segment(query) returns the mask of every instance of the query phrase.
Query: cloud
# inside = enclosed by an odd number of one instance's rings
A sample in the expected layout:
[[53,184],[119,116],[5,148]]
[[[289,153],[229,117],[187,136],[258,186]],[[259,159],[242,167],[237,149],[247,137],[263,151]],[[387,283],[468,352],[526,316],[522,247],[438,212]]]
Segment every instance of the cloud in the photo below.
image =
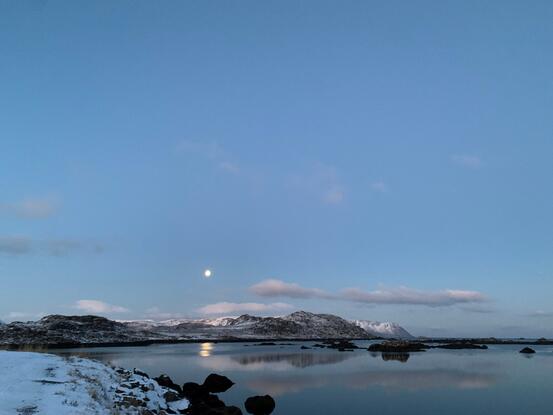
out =
[[328,298],[330,295],[321,290],[316,288],[306,288],[294,283],[287,283],[283,281],[275,279],[268,279],[250,287],[250,291],[258,296],[271,297],[275,297],[279,296],[295,298]]
[[330,188],[324,192],[323,197],[323,201],[328,204],[338,204],[342,202],[344,198],[344,190],[338,187],[332,187],[334,188]]
[[213,141],[209,142],[204,142],[189,140],[182,140],[177,145],[177,152],[183,154],[193,154],[209,160],[222,171],[232,174],[239,174],[241,170],[239,165],[231,160],[234,158],[222,147],[218,143]]
[[17,255],[22,255],[30,253],[32,250],[32,242],[28,238],[22,237],[0,237],[0,254]]
[[340,300],[368,304],[393,304],[422,305],[434,307],[441,306],[449,306],[460,304],[481,303],[487,301],[487,297],[478,291],[456,290],[428,291],[417,290],[405,287],[393,288],[383,288],[372,291],[366,291],[356,288],[348,288],[335,295],[315,288],[306,288],[294,283],[287,283],[280,280],[270,279],[251,286],[249,290],[254,294],[265,297],[315,298]]
[[146,319],[161,320],[178,319],[185,318],[184,314],[178,313],[163,312],[159,307],[155,306],[146,310],[145,315]]
[[481,293],[476,291],[458,290],[445,290],[433,292],[417,290],[405,287],[398,287],[400,288],[382,289],[371,291],[366,291],[356,288],[349,288],[342,291],[341,298],[351,301],[356,302],[372,304],[398,304],[421,305],[429,306],[433,307],[438,306],[449,306],[459,304],[481,302],[486,301],[486,297]]
[[339,178],[337,169],[333,166],[325,164],[320,162],[316,162],[311,165],[308,170],[300,174],[293,175],[290,179],[291,187],[295,188],[305,194],[320,199],[324,204],[336,205],[341,203],[345,200],[346,192],[344,186]]
[[255,303],[239,303],[221,302],[218,303],[207,305],[198,309],[198,312],[205,314],[233,314],[238,313],[261,312],[271,312],[290,309],[294,307],[292,305],[285,303],[273,303],[269,304]]
[[8,313],[4,318],[8,321],[12,321],[33,320],[39,319],[45,316],[46,314],[42,312],[38,313],[24,312],[17,311],[13,311]]
[[122,306],[108,304],[102,301],[96,300],[79,300],[75,303],[74,308],[89,313],[124,313],[130,311]]
[[228,161],[224,161],[219,163],[219,168],[224,171],[230,173],[234,174],[238,174],[240,173],[240,169],[238,165],[230,162]]
[[472,155],[468,155],[464,154],[466,155],[453,155],[451,158],[454,163],[461,166],[468,168],[476,169],[482,166],[482,162],[481,160],[478,156]]
[[0,213],[7,213],[21,218],[30,219],[41,219],[50,217],[58,211],[59,206],[59,202],[52,198],[30,198],[12,203],[0,203]]
[[376,192],[384,193],[388,191],[388,186],[383,181],[377,180],[379,181],[373,181],[370,185],[371,190],[372,190]]
[[36,240],[29,237],[21,236],[5,236],[0,238],[0,254],[13,255],[11,256],[26,255],[36,253],[54,256],[63,256],[78,252],[87,253],[102,253],[104,248],[101,244],[85,242],[68,239]]
[[553,311],[548,311],[538,310],[528,314],[529,317],[553,317]]

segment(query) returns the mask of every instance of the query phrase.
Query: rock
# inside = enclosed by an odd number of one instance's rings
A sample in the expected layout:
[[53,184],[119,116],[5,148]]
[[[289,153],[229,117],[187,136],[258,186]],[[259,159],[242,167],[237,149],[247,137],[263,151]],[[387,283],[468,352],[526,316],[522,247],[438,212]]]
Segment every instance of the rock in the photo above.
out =
[[194,382],[188,382],[182,385],[182,392],[183,396],[189,400],[191,404],[196,404],[203,401],[208,394],[207,390],[203,386],[198,384]]
[[221,408],[225,407],[225,403],[218,398],[217,396],[212,394],[208,394],[204,399],[204,403],[210,408]]
[[222,415],[242,415],[242,412],[238,407],[234,406],[229,406],[224,408],[224,413],[223,411]]
[[133,371],[134,374],[144,377],[148,379],[149,379],[149,375],[146,373],[136,368],[134,368]]
[[180,394],[176,393],[176,391],[171,390],[166,392],[165,392],[163,396],[167,403],[168,402],[173,402],[181,400],[181,398]]
[[312,348],[305,346],[303,345],[299,348],[303,350],[308,350]]
[[207,392],[214,393],[219,393],[224,392],[231,388],[235,384],[230,379],[225,376],[217,375],[219,374],[213,374],[208,375],[204,382],[202,386],[204,387]]
[[456,342],[454,343],[450,343],[442,345],[434,346],[434,348],[445,349],[454,349],[452,350],[459,349],[480,349],[484,350],[489,348],[488,347],[487,345],[476,344],[467,342]]
[[523,349],[519,351],[519,353],[528,354],[533,354],[535,353],[535,349],[534,351],[533,349],[528,347],[524,347]]
[[376,343],[369,346],[368,350],[370,351],[392,353],[405,352],[412,352],[425,351],[431,347],[427,345],[422,343],[417,342],[399,341],[389,341],[381,343]]
[[275,402],[273,398],[268,395],[263,396],[257,396],[249,397],[245,402],[245,408],[248,413],[255,415],[268,415],[272,413],[275,408]]
[[158,377],[154,378],[154,379],[159,385],[177,391],[179,394],[183,392],[182,391],[181,387],[173,382],[169,376],[165,374],[163,374]]

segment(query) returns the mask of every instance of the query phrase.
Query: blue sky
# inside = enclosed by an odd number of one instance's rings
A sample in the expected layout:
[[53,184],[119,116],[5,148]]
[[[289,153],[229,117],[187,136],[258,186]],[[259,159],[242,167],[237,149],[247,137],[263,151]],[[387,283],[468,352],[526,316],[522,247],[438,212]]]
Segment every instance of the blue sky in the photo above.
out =
[[[397,321],[416,334],[439,335],[553,336],[553,220],[553,76],[553,3],[545,1],[343,2],[154,2],[134,1],[56,1],[0,1],[0,139],[0,319],[29,319],[45,313],[99,313],[116,319],[227,314],[280,314],[297,309],[335,313],[345,317]],[[205,268],[214,270],[211,279],[202,278]]]

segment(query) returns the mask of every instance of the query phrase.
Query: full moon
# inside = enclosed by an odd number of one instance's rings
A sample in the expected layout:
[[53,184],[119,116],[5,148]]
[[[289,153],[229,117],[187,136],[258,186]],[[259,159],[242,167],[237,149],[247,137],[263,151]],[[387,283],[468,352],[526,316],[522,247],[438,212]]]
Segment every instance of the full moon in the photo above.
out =
[[204,277],[206,278],[210,278],[212,274],[212,271],[210,269],[206,269],[204,272]]

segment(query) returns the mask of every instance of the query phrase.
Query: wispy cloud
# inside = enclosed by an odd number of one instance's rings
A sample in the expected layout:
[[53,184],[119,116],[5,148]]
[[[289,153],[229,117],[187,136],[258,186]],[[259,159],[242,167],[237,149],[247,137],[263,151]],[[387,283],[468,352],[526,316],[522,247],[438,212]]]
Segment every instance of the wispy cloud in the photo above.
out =
[[33,254],[35,253],[53,256],[63,256],[78,252],[87,253],[99,253],[103,252],[104,248],[101,244],[65,239],[36,240],[25,236],[4,236],[0,238],[0,254],[15,256]]
[[343,299],[355,302],[374,304],[398,304],[421,305],[429,306],[433,307],[438,306],[450,306],[458,304],[481,302],[488,300],[482,293],[476,291],[460,290],[445,290],[432,292],[412,289],[407,287],[398,287],[400,288],[382,289],[371,291],[366,291],[356,288],[349,288],[342,291],[341,296]]
[[223,171],[230,174],[238,174],[241,172],[241,168],[228,151],[225,150],[221,145],[214,141],[206,142],[190,140],[182,140],[177,145],[177,152],[183,154],[193,154],[211,161],[212,164]]
[[218,303],[207,305],[197,310],[199,312],[203,314],[229,314],[257,312],[273,312],[286,310],[294,307],[292,305],[285,303],[273,303],[269,304],[255,303],[241,303],[222,302]]
[[295,283],[289,283],[275,279],[267,279],[250,287],[249,290],[253,293],[259,296],[270,297],[278,297],[278,296],[294,298],[326,298],[330,296],[322,290],[315,288],[305,288]]
[[73,307],[76,309],[89,313],[96,313],[100,314],[109,313],[124,313],[129,311],[129,310],[121,306],[109,304],[99,300],[85,300],[78,300]]
[[422,305],[434,307],[441,306],[450,306],[458,304],[479,303],[487,301],[487,297],[478,291],[458,290],[424,291],[406,287],[390,288],[383,288],[372,291],[365,291],[358,288],[346,288],[335,295],[316,288],[306,288],[294,283],[287,283],[280,280],[270,279],[261,282],[250,287],[250,291],[260,296],[269,297],[312,298],[331,299],[370,304],[391,304]]
[[9,214],[22,218],[29,219],[41,219],[49,217],[53,215],[58,211],[60,203],[56,198],[28,198],[17,202],[5,203],[0,203],[0,213]]
[[22,255],[30,253],[32,250],[32,242],[30,239],[23,237],[9,237],[0,237],[0,254],[15,255]]
[[528,314],[529,317],[553,317],[553,311],[550,311],[538,310]]
[[13,311],[5,315],[4,318],[7,321],[21,321],[36,320],[41,318],[45,316],[46,314],[42,312],[38,313],[29,312]]
[[148,319],[159,320],[163,320],[176,319],[185,318],[185,316],[181,313],[176,313],[166,312],[162,311],[159,307],[155,306],[146,310],[145,317]]
[[370,183],[370,187],[372,191],[376,192],[385,193],[388,191],[388,187],[386,183],[381,180],[377,180]]
[[320,162],[315,162],[307,170],[301,173],[293,175],[290,179],[291,187],[298,189],[303,193],[319,199],[325,204],[334,205],[340,204],[345,200],[346,194],[345,187],[341,181],[336,167]]
[[467,168],[476,169],[482,167],[482,161],[480,157],[474,155],[462,154],[451,155],[451,160],[456,164]]

